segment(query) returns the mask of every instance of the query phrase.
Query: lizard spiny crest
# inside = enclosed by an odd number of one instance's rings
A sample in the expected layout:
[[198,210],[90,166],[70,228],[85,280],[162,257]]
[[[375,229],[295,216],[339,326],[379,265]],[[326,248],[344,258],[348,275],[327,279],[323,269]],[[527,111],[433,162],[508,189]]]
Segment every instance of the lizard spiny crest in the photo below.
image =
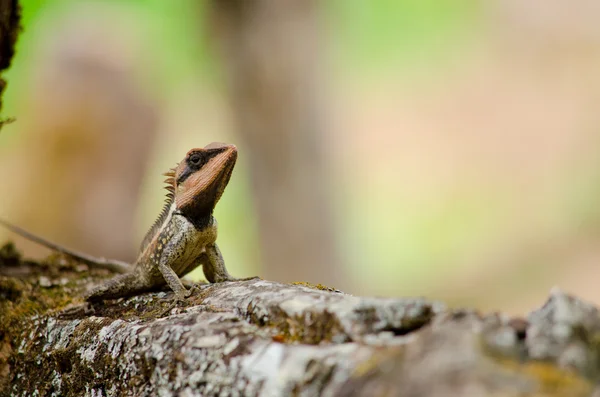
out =
[[176,170],[179,165],[179,162],[177,165],[162,175],[168,177],[164,181],[165,185],[164,187],[167,191],[164,206],[158,217],[146,234],[143,240],[140,248],[140,252],[144,251],[150,243],[154,237],[161,229],[169,215],[174,201],[175,189],[176,184],[175,175]]

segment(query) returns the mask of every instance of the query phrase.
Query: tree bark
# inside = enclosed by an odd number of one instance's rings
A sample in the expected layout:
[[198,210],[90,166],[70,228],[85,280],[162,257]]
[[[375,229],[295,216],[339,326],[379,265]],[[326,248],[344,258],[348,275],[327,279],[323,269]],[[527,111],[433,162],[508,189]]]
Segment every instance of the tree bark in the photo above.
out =
[[156,292],[91,306],[83,304],[79,296],[84,289],[110,275],[55,256],[42,263],[24,261],[9,243],[0,250],[0,395],[120,396],[124,395],[235,396],[375,396],[589,396],[600,391],[595,385],[600,376],[600,319],[598,308],[555,290],[543,307],[531,313],[526,320],[494,313],[482,315],[473,310],[448,309],[442,304],[419,298],[376,298],[356,297],[321,286],[283,284],[260,280],[204,285],[183,303],[174,303],[171,291]]

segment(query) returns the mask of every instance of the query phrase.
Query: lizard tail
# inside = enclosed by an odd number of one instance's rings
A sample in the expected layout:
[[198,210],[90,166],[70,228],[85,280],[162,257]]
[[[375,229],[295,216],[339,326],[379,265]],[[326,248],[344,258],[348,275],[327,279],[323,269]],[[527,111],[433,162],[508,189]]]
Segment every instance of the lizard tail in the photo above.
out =
[[129,273],[133,267],[125,262],[95,257],[66,248],[27,231],[0,218],[0,224],[9,230],[27,239],[68,256],[91,267],[107,269],[117,273]]
[[107,299],[114,299],[136,295],[153,289],[146,283],[141,275],[135,272],[125,274],[121,274],[94,288],[83,296],[88,301],[95,302]]

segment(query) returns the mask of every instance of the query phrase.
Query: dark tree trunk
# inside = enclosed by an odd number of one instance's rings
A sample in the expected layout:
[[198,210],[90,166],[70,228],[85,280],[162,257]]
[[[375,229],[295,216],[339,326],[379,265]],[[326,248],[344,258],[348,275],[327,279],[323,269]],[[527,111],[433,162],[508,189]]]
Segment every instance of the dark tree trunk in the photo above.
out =
[[281,281],[307,280],[335,284],[340,282],[339,268],[334,233],[330,183],[327,160],[328,146],[324,138],[322,114],[325,110],[325,85],[321,75],[323,68],[319,45],[320,33],[317,2],[310,0],[228,0],[211,2],[210,22],[225,70],[237,133],[242,139],[251,167],[252,187],[258,215],[263,257],[263,275]]
[[[21,28],[20,23],[20,18],[21,8],[17,0],[0,0],[0,73],[9,68],[14,54],[16,41]],[[0,78],[0,110],[2,110],[2,102],[1,97],[7,84],[3,78]]]

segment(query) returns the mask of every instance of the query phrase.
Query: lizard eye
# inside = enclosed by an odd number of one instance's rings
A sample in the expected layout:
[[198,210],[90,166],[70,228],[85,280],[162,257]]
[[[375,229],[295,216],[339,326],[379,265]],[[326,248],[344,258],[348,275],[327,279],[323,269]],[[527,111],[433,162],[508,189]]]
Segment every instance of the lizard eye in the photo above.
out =
[[200,164],[202,159],[200,155],[196,153],[193,153],[189,158],[189,162],[194,165],[196,165],[196,166]]

